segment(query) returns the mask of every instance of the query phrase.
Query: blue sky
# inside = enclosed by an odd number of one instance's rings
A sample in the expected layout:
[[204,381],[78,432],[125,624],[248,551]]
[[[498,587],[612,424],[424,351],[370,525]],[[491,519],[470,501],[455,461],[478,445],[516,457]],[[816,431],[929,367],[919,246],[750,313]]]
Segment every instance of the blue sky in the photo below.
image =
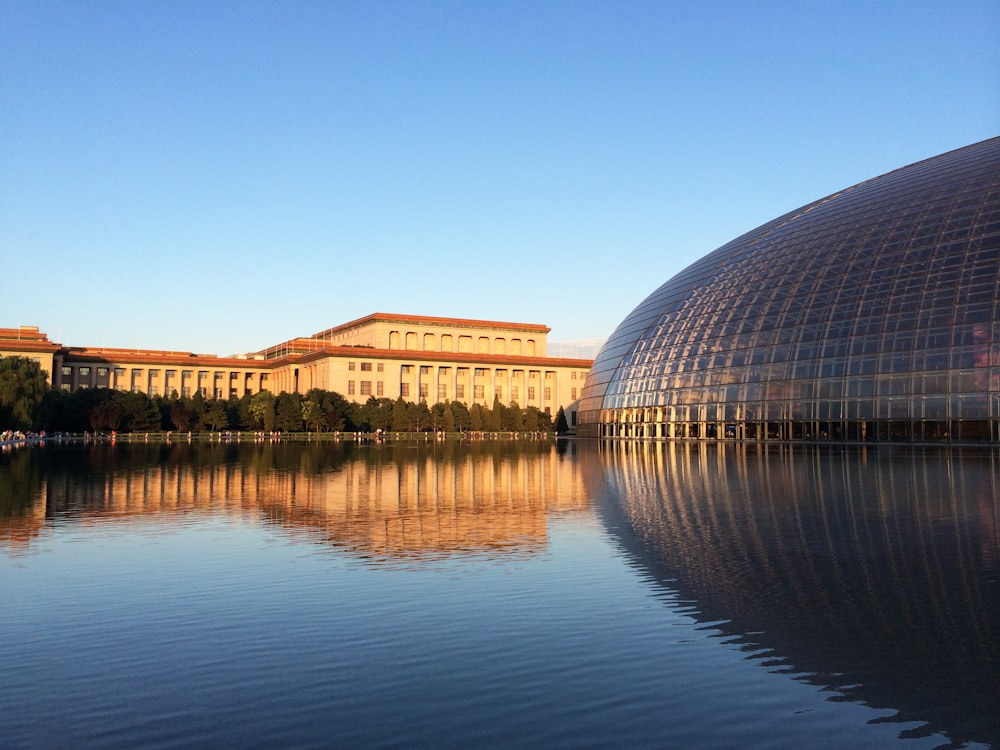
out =
[[990,0],[923,2],[640,2],[40,2],[0,1],[0,326],[35,325],[63,344],[177,349],[220,354],[251,351],[378,311],[545,323],[553,343],[604,338],[649,292],[702,255],[788,210],[878,174],[1000,133],[1000,3]]

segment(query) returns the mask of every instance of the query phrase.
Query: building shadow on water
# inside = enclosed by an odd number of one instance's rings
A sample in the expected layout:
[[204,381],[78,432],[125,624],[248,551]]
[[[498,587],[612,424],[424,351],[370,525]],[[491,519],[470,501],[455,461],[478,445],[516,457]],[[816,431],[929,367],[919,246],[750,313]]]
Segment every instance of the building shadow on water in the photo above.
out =
[[998,559],[1000,464],[996,452],[946,449],[757,446],[620,442],[592,444],[581,462],[585,482],[608,529],[641,568],[666,591],[686,602],[689,614],[768,669],[783,672],[831,692],[830,700],[849,700],[895,713],[882,720],[918,725],[901,730],[900,737],[946,736],[956,747],[972,741],[1000,747],[1000,565]]

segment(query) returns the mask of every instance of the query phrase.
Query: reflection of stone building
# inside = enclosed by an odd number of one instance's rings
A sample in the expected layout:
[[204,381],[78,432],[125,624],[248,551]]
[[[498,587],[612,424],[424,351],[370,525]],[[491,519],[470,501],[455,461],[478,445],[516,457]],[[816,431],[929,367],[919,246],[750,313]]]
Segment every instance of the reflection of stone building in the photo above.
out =
[[946,734],[957,747],[975,741],[998,747],[1000,727],[995,719],[1000,693],[1000,599],[998,589],[1000,530],[1000,468],[993,454],[950,451],[885,455],[863,447],[834,451],[830,448],[608,440],[599,455],[581,462],[586,484],[610,530],[659,584],[690,604],[690,613],[771,669],[780,669],[854,701],[898,712],[895,721],[916,723],[922,736]]
[[114,446],[93,446],[88,453],[88,471],[49,471],[35,484],[35,496],[22,499],[23,512],[0,519],[0,544],[12,552],[26,547],[54,515],[78,523],[112,523],[142,521],[148,515],[203,513],[251,515],[281,526],[286,533],[308,535],[312,540],[369,555],[422,557],[496,550],[531,553],[545,549],[547,513],[588,509],[574,461],[564,461],[551,442],[469,447],[434,441],[400,447],[357,448],[354,444],[217,444],[131,445],[126,451],[142,459],[125,469],[113,464]]
[[305,393],[313,387],[338,392],[351,401],[364,402],[371,397],[433,403],[447,401],[491,405],[496,395],[504,405],[516,401],[521,407],[533,406],[553,414],[563,406],[570,426],[575,423],[576,406],[591,360],[546,357],[547,327],[541,325],[377,313],[303,338],[296,338],[241,357],[223,357],[170,351],[67,347],[50,342],[37,328],[0,329],[0,356],[19,355],[35,358],[49,374],[53,387],[68,390],[99,387],[164,395],[192,396],[198,391],[206,398],[227,398],[260,391]]

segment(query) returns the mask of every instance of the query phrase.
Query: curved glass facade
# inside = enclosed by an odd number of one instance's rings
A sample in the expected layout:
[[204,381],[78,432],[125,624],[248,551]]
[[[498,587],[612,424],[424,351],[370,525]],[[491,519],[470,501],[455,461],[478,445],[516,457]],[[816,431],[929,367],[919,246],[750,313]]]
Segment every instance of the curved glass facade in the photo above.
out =
[[603,437],[918,442],[1000,442],[1000,136],[896,170],[800,208],[750,232],[707,255],[656,289],[625,318],[600,351],[582,391],[578,434]]

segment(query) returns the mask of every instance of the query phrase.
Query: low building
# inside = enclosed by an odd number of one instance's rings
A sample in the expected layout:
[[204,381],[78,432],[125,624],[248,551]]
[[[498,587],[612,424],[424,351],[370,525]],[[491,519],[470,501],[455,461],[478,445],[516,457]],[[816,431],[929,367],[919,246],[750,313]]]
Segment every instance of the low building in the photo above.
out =
[[563,407],[569,426],[576,425],[576,406],[592,360],[546,356],[547,326],[534,324],[377,313],[305,337],[295,338],[243,356],[225,357],[174,351],[63,346],[52,342],[34,326],[0,330],[0,356],[20,355],[35,358],[46,371],[54,388],[71,391],[81,388],[105,388],[142,392],[154,396],[193,396],[196,392],[207,398],[237,398],[260,391],[305,393],[314,388],[338,392],[352,402],[366,402],[370,397],[432,403],[450,401],[491,406],[496,396],[503,404],[516,403],[523,408],[532,406],[553,415]]

